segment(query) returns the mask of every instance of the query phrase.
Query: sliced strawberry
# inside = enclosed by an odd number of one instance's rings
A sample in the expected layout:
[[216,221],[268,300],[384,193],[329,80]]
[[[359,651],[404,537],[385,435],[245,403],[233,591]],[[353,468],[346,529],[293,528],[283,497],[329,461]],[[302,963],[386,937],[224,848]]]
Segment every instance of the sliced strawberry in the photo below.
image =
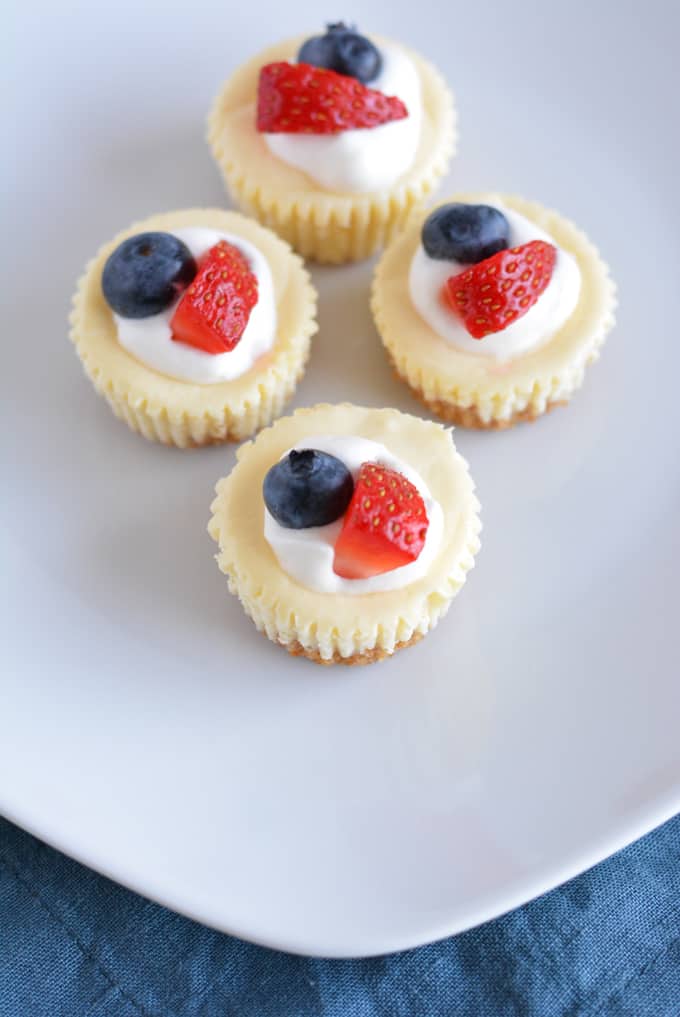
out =
[[389,97],[360,83],[357,79],[326,69],[303,63],[293,64],[278,62],[265,65],[260,72],[258,91],[257,128],[259,132],[280,133],[333,134],[356,128],[368,128],[407,117],[408,111],[404,103],[396,97]]
[[250,314],[258,299],[257,279],[250,269],[247,260],[238,248],[224,241],[220,241],[209,250],[200,264],[196,275],[179,302],[170,323],[173,339],[213,354],[231,351],[241,339],[249,320]]
[[445,285],[449,302],[461,318],[468,332],[477,339],[502,330],[522,316],[534,305],[549,283],[554,269],[557,251],[553,245],[538,239],[517,247],[501,251],[479,262],[464,272],[448,279]]
[[335,573],[345,578],[357,579],[385,573],[415,560],[423,549],[428,526],[428,518],[423,500],[416,487],[400,473],[373,463],[364,463],[361,467],[352,498],[346,512],[341,532],[336,542],[333,568]]

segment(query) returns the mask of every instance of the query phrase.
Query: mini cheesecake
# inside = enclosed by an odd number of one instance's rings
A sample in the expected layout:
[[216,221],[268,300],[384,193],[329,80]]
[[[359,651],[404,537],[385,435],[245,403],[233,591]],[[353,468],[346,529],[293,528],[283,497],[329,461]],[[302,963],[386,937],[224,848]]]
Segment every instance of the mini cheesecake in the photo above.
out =
[[479,506],[466,462],[456,450],[449,429],[390,409],[369,409],[341,403],[304,409],[281,419],[238,450],[235,470],[218,483],[208,531],[219,546],[217,564],[259,630],[293,654],[320,663],[364,664],[379,661],[418,641],[437,624],[464,583],[479,548]]
[[593,362],[614,322],[615,289],[606,265],[584,233],[556,212],[520,198],[492,193],[456,196],[430,212],[416,211],[402,234],[385,251],[375,272],[371,302],[375,323],[396,372],[435,415],[462,426],[487,429],[507,428],[520,421],[532,420],[568,400],[582,384],[586,366]]
[[194,209],[153,216],[128,228],[103,247],[88,265],[77,286],[71,317],[71,338],[88,376],[117,416],[145,437],[181,448],[246,438],[280,414],[304,370],[316,324],[316,294],[299,257],[271,231],[237,213],[213,209]]
[[208,141],[231,194],[242,208],[276,231],[304,256],[321,262],[340,263],[368,257],[402,226],[412,208],[423,200],[445,172],[455,149],[455,116],[452,96],[438,73],[427,61],[401,44],[378,36],[365,37],[356,30],[341,24],[328,26],[325,35],[289,39],[260,53],[233,73],[216,99],[209,118]]

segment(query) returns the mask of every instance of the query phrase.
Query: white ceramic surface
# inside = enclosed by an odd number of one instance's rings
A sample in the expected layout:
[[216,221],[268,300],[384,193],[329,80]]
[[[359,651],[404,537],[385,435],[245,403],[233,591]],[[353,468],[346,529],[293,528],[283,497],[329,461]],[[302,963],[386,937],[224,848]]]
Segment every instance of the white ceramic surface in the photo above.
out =
[[[640,8],[582,0],[540,8],[529,0],[489,6],[366,2],[320,12],[310,1],[286,10],[271,2],[230,17],[224,5],[35,4],[13,13],[3,94],[15,96],[4,118],[3,203],[2,486],[0,540],[4,601],[0,618],[0,811],[70,854],[169,906],[247,938],[312,954],[368,954],[409,946],[480,923],[562,881],[660,822],[680,806],[678,573],[680,569],[678,447],[677,228],[680,211],[676,122],[678,7],[656,0]],[[232,448],[182,453],[148,444],[115,420],[87,382],[66,338],[66,314],[75,278],[98,245],[134,219],[172,207],[223,202],[223,192],[203,139],[205,113],[222,77],[243,57],[281,36],[342,15],[409,41],[446,71],[458,94],[462,145],[447,188],[499,188],[543,200],[583,224],[609,259],[621,290],[620,323],[572,407],[506,434],[457,433],[456,440],[471,463],[483,505],[483,548],[466,587],[442,625],[425,642],[377,668],[324,670],[290,658],[256,633],[219,575],[205,528],[214,481],[234,463]],[[367,310],[370,265],[313,271],[321,293],[321,332],[295,405],[343,399],[422,412],[389,372]]]

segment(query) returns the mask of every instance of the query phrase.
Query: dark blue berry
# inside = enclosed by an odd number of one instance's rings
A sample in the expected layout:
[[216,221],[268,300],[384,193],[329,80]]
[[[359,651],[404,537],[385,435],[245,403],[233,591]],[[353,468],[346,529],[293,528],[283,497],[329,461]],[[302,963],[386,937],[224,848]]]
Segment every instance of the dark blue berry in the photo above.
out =
[[305,41],[299,51],[297,58],[298,62],[309,64],[316,67],[330,69],[334,69],[334,64],[336,48],[334,38],[329,34],[312,37]]
[[432,259],[453,260],[463,263],[477,263],[509,247],[509,224],[502,212],[492,206],[452,203],[438,207],[426,220],[422,229],[422,243],[427,253]]
[[187,246],[174,235],[163,232],[147,232],[129,238],[121,243],[109,257],[104,267],[102,277],[102,288],[105,299],[114,312],[125,318],[145,318],[159,313],[168,308],[193,279],[197,270],[196,263]]
[[352,497],[354,486],[352,475],[344,463],[335,456],[313,449],[293,451],[269,469],[263,483],[263,494],[266,507],[279,524],[288,528],[299,529],[329,524],[343,515]]
[[303,44],[298,53],[298,61],[333,70],[344,75],[353,77],[366,84],[375,79],[382,69],[382,59],[379,51],[371,41],[343,23],[329,25],[325,35],[312,37]]

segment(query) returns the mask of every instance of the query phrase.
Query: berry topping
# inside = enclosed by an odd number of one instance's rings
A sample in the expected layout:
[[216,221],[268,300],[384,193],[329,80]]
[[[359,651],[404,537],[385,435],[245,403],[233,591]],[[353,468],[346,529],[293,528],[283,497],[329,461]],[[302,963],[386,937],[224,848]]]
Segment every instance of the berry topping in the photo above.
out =
[[298,62],[328,69],[344,75],[353,77],[364,84],[368,84],[378,76],[382,68],[382,58],[379,51],[371,41],[357,32],[355,28],[346,26],[342,23],[328,25],[326,34],[308,39],[299,50],[297,58]]
[[335,456],[313,449],[305,449],[300,451],[293,450],[268,470],[263,483],[263,495],[267,509],[280,525],[287,528],[298,529],[326,525],[341,517],[349,504],[354,487],[352,475],[343,462]]
[[489,334],[499,332],[525,314],[536,302],[550,282],[556,259],[556,247],[543,241],[535,240],[520,246],[500,252],[460,274],[450,277],[445,284],[451,305],[461,318],[468,332],[475,338],[480,339]]
[[207,252],[192,283],[182,297],[171,320],[172,338],[212,354],[218,354],[231,351],[240,340],[247,326],[250,314],[258,299],[258,283],[246,259],[237,247],[222,239]]
[[279,62],[265,65],[260,72],[258,92],[257,129],[262,132],[281,133],[333,134],[356,128],[369,128],[408,116],[408,112],[402,100],[368,88],[354,78],[303,63],[295,64]]
[[102,291],[107,302],[113,311],[122,317],[138,319],[153,316],[167,309],[194,278],[197,269],[195,261],[186,245],[174,235],[163,232],[147,232],[129,238],[120,244],[107,259],[102,274]]
[[435,209],[425,221],[422,231],[422,245],[430,258],[444,260],[454,260],[464,263],[477,263],[509,247],[509,224],[502,212],[492,206],[457,203],[450,203]]
[[364,463],[361,468],[341,532],[335,545],[334,572],[344,578],[357,579],[384,573],[414,561],[424,546],[428,525],[428,518],[423,500],[416,487],[400,473],[373,463]]

